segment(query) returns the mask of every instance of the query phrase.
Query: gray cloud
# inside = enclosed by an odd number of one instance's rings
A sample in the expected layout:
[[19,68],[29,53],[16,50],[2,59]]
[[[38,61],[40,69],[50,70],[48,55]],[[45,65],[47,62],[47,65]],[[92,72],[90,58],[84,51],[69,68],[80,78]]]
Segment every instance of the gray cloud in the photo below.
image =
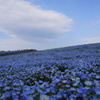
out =
[[62,35],[67,34],[65,33],[71,30],[71,28],[73,20],[65,15],[61,13],[51,10],[45,10],[38,6],[34,5],[31,4],[31,3],[21,0],[9,0],[3,1],[5,0],[0,0],[0,31],[1,31],[10,36],[14,38],[17,38],[25,40],[34,42],[49,41],[61,36]]

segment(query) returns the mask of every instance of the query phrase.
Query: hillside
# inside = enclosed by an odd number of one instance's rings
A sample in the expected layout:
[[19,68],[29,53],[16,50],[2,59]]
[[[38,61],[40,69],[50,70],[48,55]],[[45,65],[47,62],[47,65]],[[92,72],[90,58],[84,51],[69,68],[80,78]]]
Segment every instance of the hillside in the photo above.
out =
[[51,100],[100,100],[100,43],[94,43],[96,44],[91,44],[75,46],[59,48],[47,50],[43,50],[34,52],[22,53],[23,54],[0,56],[0,100]]

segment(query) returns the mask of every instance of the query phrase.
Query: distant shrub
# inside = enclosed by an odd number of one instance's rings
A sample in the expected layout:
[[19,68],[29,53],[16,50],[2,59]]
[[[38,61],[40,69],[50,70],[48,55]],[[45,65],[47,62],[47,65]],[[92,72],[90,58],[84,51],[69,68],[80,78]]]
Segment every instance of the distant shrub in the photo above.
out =
[[0,51],[0,56],[4,56],[9,55],[18,54],[22,53],[33,52],[38,51],[35,49],[24,49],[22,50],[10,51]]

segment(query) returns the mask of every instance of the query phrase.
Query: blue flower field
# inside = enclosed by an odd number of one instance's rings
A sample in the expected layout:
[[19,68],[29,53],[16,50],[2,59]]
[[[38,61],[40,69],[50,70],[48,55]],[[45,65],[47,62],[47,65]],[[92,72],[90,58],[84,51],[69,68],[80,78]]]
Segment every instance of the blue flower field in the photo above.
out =
[[0,100],[100,100],[100,43],[95,43],[97,44],[91,44],[83,45],[68,47],[54,49],[37,51],[33,52],[24,53],[11,55],[0,56]]

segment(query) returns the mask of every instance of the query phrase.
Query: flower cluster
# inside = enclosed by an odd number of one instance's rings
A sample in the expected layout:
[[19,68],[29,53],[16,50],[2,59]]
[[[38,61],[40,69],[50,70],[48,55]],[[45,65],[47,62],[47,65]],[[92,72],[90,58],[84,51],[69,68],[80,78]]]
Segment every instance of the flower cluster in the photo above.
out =
[[21,54],[14,55],[2,56],[0,58],[0,100],[100,100],[100,44],[90,44],[92,45],[88,45],[69,47],[56,49],[40,51],[33,52]]

